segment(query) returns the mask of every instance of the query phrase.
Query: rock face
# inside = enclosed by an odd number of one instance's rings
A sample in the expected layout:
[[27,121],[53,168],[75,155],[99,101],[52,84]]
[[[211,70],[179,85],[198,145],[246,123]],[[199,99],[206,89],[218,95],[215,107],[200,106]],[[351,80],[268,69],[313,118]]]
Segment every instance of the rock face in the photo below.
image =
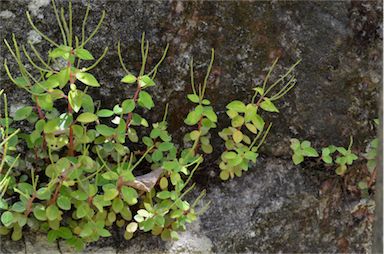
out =
[[[293,252],[369,252],[371,245],[371,223],[351,216],[351,212],[359,204],[360,200],[342,188],[342,181],[327,171],[314,165],[293,168],[290,160],[289,139],[293,137],[311,140],[315,147],[330,145],[348,145],[350,135],[355,138],[354,151],[362,154],[368,141],[375,135],[371,123],[378,115],[377,105],[379,88],[382,83],[382,5],[381,1],[357,2],[243,2],[119,1],[99,0],[91,3],[88,33],[96,24],[103,9],[107,12],[105,23],[87,48],[98,57],[106,45],[111,48],[107,56],[94,71],[103,88],[91,92],[105,105],[110,107],[132,95],[134,91],[119,82],[124,74],[117,59],[116,46],[118,39],[122,42],[126,64],[136,73],[140,67],[140,55],[139,48],[141,33],[145,32],[150,44],[150,63],[156,62],[167,42],[171,45],[169,53],[157,76],[157,86],[152,89],[158,108],[150,114],[153,121],[160,120],[165,102],[170,102],[170,131],[180,143],[185,129],[182,120],[192,106],[186,103],[185,95],[190,91],[188,61],[195,57],[197,78],[202,80],[212,47],[216,50],[215,63],[206,96],[212,101],[222,123],[219,128],[226,125],[225,104],[234,99],[248,101],[252,96],[252,88],[262,80],[268,67],[278,55],[281,59],[272,78],[276,78],[298,59],[303,60],[296,70],[298,82],[297,87],[279,102],[280,113],[267,117],[275,124],[263,149],[264,158],[255,167],[240,178],[224,183],[217,180],[218,171],[215,161],[223,145],[218,137],[213,137],[216,151],[195,178],[200,189],[206,188],[208,194],[206,200],[212,201],[210,209],[200,217],[199,223],[192,225],[179,242],[166,243],[145,233],[127,242],[118,231],[112,238],[88,247],[89,251],[111,253],[176,253]],[[38,49],[47,49],[47,44],[29,28],[24,12],[28,10],[32,13],[37,26],[57,40],[61,37],[48,1],[34,0],[29,3],[22,1],[1,1],[0,6],[0,26],[1,38],[9,38],[13,32],[22,44],[31,39]],[[5,253],[20,252],[39,253],[43,250],[66,252],[65,246],[57,245],[47,246],[42,237],[28,235],[22,244],[2,239],[1,251]],[[12,109],[29,102],[29,95],[13,87],[1,67],[0,86],[7,92]],[[74,1],[74,23],[80,29],[86,1]],[[11,59],[2,43],[0,60]],[[333,187],[320,192],[330,180]]]

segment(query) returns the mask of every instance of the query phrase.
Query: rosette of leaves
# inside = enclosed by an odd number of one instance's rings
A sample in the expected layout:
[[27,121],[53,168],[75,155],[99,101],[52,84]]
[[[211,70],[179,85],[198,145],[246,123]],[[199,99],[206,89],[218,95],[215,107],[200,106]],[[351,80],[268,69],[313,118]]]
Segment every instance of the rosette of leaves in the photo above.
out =
[[[300,61],[291,66],[289,70],[272,84],[268,85],[269,79],[278,59],[276,59],[270,69],[262,85],[253,88],[255,92],[250,103],[246,104],[241,101],[236,100],[231,102],[226,106],[227,110],[226,112],[231,120],[231,126],[223,129],[218,135],[225,141],[225,146],[226,150],[222,153],[219,165],[221,170],[220,177],[223,181],[236,176],[241,176],[243,171],[247,171],[250,167],[250,163],[256,163],[260,146],[264,143],[272,124],[266,125],[261,112],[262,111],[269,113],[279,111],[273,102],[281,98],[296,85],[296,79],[292,72]],[[276,87],[280,87],[276,92],[272,93]]]
[[295,165],[297,165],[304,161],[305,156],[306,157],[318,157],[319,155],[317,151],[312,147],[311,146],[311,142],[310,142],[306,140],[302,141],[302,142],[297,139],[292,139],[290,140],[291,144],[290,146],[293,152],[292,159]]
[[[358,159],[357,155],[353,153],[351,149],[353,144],[353,139],[351,136],[350,141],[348,148],[341,147],[337,147],[333,145],[326,147],[322,148],[321,153],[321,160],[327,165],[331,166],[336,164],[335,172],[339,175],[344,175],[347,170],[347,165],[352,165],[354,161]],[[293,152],[292,159],[295,165],[297,165],[303,162],[305,157],[319,157],[319,153],[317,152],[315,148],[311,147],[311,142],[307,141],[308,140],[301,141],[297,139],[291,139],[291,144],[290,146]]]
[[[5,43],[18,65],[21,76],[14,78],[5,61],[4,66],[11,81],[30,94],[34,104],[17,110],[13,120],[27,122],[35,128],[29,133],[19,134],[9,127],[10,117],[1,118],[1,154],[7,159],[2,159],[1,170],[6,169],[6,174],[1,176],[2,189],[6,191],[0,203],[1,217],[0,234],[11,234],[14,241],[22,237],[23,227],[27,226],[32,230],[46,233],[49,241],[62,239],[80,251],[88,243],[111,235],[110,226],[125,227],[125,238],[130,239],[137,230],[148,231],[165,239],[176,239],[178,231],[185,230],[185,225],[195,220],[200,211],[195,210],[197,203],[206,193],[201,193],[194,203],[190,204],[184,198],[194,187],[190,182],[193,174],[202,161],[202,156],[189,147],[177,150],[168,132],[166,120],[167,108],[163,121],[152,125],[149,137],[141,138],[146,147],[145,151],[134,151],[134,144],[141,140],[136,129],[140,127],[149,127],[148,121],[136,112],[137,107],[149,111],[155,106],[148,89],[155,85],[155,77],[159,66],[165,57],[168,47],[165,48],[163,56],[150,72],[146,72],[146,62],[148,55],[149,44],[143,34],[141,43],[142,65],[138,75],[129,72],[123,62],[119,42],[118,51],[120,62],[127,74],[121,79],[122,83],[136,85],[135,95],[110,109],[103,108],[95,103],[87,91],[100,86],[99,82],[90,71],[100,62],[107,52],[107,47],[98,60],[85,67],[80,66],[85,61],[92,61],[95,57],[84,47],[98,30],[104,18],[104,12],[97,26],[89,37],[85,38],[85,27],[89,11],[89,5],[83,22],[81,39],[73,34],[72,23],[72,9],[70,1],[68,19],[66,20],[63,7],[58,13],[54,0],[52,4],[63,39],[62,44],[56,43],[38,29],[27,14],[32,27],[55,48],[48,52],[47,60],[30,44],[34,56],[30,55],[24,46],[20,47],[13,35],[13,48],[6,40]],[[11,160],[6,151],[12,150],[17,143],[15,139],[22,140],[29,149],[34,160],[30,161],[30,172],[25,172],[21,175],[14,172],[13,167],[21,167],[16,164],[17,157]],[[27,70],[21,56],[22,51],[35,71]],[[149,169],[138,176],[136,170],[140,167],[143,172],[142,164],[145,159]],[[58,105],[67,104],[64,110]],[[207,143],[200,138],[198,143]]]

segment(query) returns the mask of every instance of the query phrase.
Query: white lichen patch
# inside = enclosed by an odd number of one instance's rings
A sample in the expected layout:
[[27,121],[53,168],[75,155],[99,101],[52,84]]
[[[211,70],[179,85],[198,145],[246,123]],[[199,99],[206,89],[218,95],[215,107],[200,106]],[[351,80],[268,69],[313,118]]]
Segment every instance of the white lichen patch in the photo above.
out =
[[204,235],[200,229],[199,220],[190,225],[189,229],[185,232],[179,234],[179,240],[171,243],[168,253],[172,254],[193,253],[213,253],[212,250],[213,245],[211,240],[205,235]]
[[50,0],[31,0],[29,4],[28,5],[28,9],[32,15],[37,16],[40,14],[40,8],[43,7],[44,7],[50,4]]
[[7,19],[16,17],[14,16],[16,15],[12,12],[8,10],[4,10],[6,11],[1,11],[0,14],[0,18]]
[[28,32],[28,35],[27,40],[33,44],[37,44],[37,43],[41,42],[42,38],[35,30],[32,30]]

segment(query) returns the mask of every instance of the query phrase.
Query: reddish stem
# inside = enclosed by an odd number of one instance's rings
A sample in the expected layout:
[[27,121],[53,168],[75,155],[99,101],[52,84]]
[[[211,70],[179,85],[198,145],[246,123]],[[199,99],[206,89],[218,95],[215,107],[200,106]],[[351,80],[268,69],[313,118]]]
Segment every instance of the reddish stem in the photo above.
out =
[[[126,132],[129,128],[132,120],[133,112],[129,112],[127,117],[126,124]],[[139,94],[141,90],[141,87],[138,83],[136,91],[133,98],[135,105],[136,106]]]
[[32,195],[32,196],[28,201],[26,208],[26,212],[25,210],[24,214],[26,217],[29,215],[32,210],[32,208],[33,202],[36,197],[36,194],[35,191]]
[[58,197],[59,192],[62,185],[63,180],[64,181],[63,179],[65,178],[63,178],[56,187],[55,192],[53,196],[49,202],[48,205],[51,205],[55,203]]
[[[198,127],[197,129],[199,132],[202,126],[202,123],[203,117],[201,117],[198,123]],[[200,142],[198,142],[194,150],[195,154],[196,153],[200,146]]]

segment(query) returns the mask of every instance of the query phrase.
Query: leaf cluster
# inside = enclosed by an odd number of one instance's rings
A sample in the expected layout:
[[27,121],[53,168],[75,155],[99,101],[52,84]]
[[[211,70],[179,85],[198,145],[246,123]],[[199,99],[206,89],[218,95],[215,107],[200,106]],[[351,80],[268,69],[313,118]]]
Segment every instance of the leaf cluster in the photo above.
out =
[[291,139],[291,144],[290,146],[293,152],[292,159],[295,165],[297,165],[303,162],[305,157],[320,157],[323,162],[330,166],[335,164],[336,166],[335,172],[339,175],[344,175],[347,170],[347,165],[352,165],[354,161],[358,159],[357,155],[353,153],[351,149],[353,143],[353,139],[351,136],[350,141],[348,148],[341,147],[337,147],[333,145],[328,146],[321,149],[321,157],[315,148],[311,147],[311,142],[307,141],[308,140],[301,141],[295,138]]

